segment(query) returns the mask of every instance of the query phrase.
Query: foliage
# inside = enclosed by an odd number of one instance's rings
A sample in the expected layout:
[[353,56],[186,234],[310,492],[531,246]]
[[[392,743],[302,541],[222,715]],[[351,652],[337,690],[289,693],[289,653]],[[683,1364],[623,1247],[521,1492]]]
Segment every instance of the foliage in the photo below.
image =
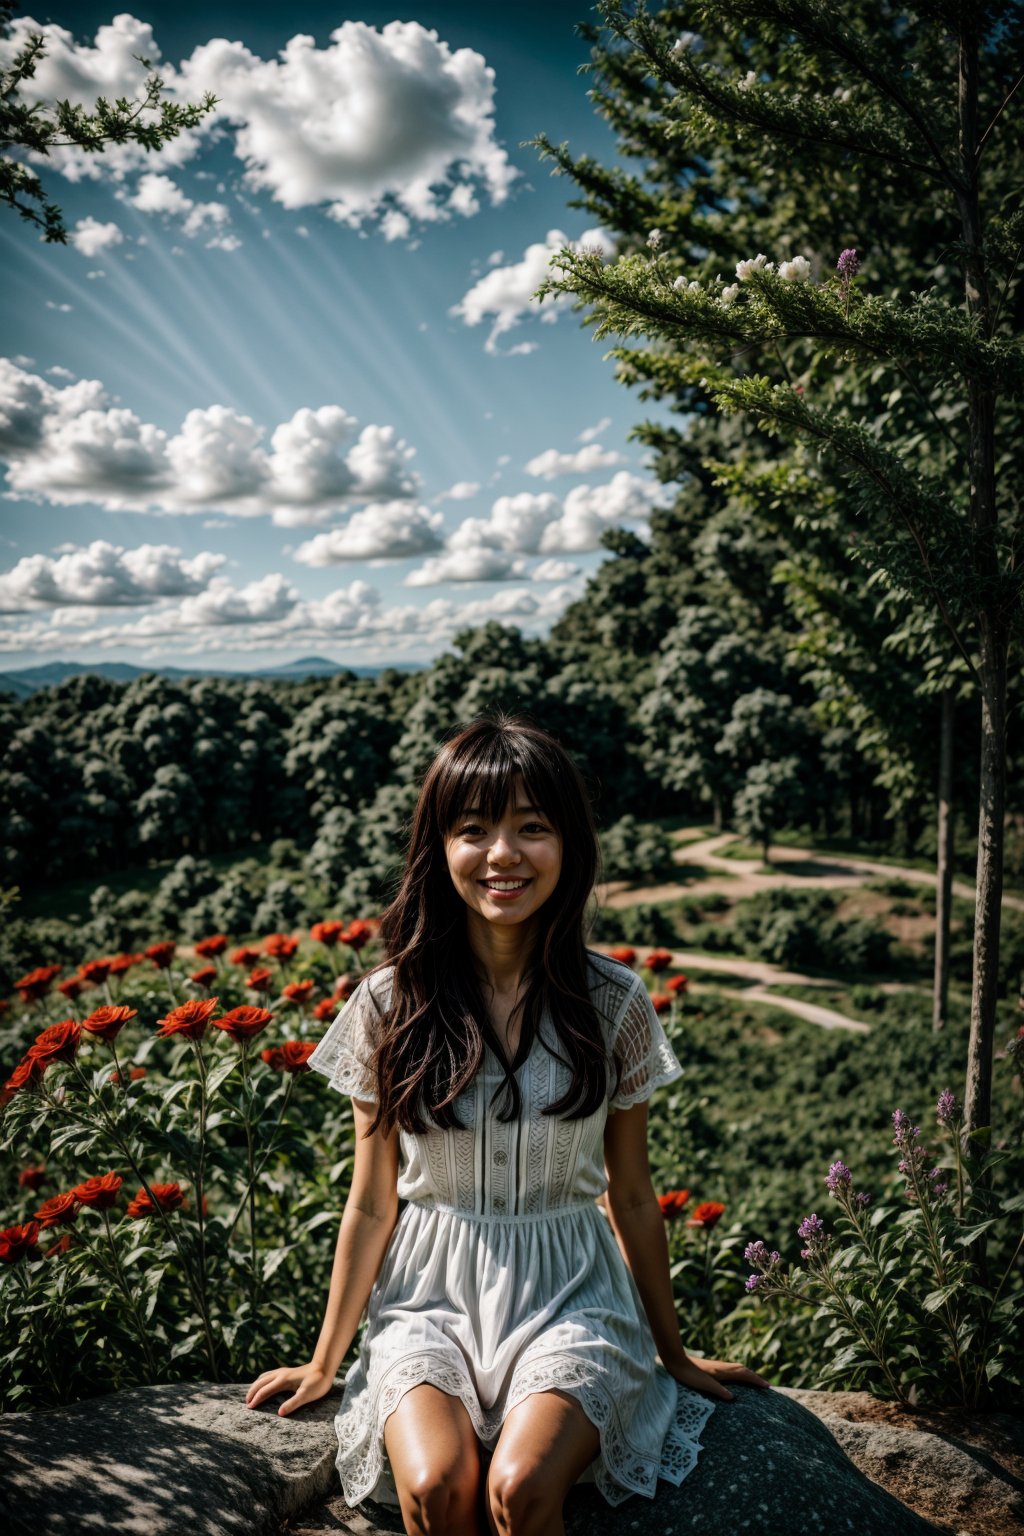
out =
[[632,815],[626,814],[600,834],[604,877],[608,880],[626,880],[632,883],[656,880],[660,877],[671,878],[674,871],[671,841],[658,823],[641,822]]
[[[207,91],[201,105],[183,104],[160,99],[165,81],[155,72],[147,78],[144,97],[138,102],[119,97],[112,106],[104,97],[97,98],[92,112],[63,98],[52,105],[25,100],[24,82],[34,78],[37,62],[46,55],[45,36],[39,31],[28,32],[25,46],[13,56],[9,66],[0,71],[0,144],[43,156],[58,146],[74,146],[88,153],[103,153],[108,144],[137,143],[153,153],[184,130],[198,126],[204,116],[216,106],[217,98]],[[24,164],[4,154],[0,158],[0,202],[16,210],[22,218],[41,227],[44,242],[67,244],[67,234],[59,207],[46,197],[39,177]],[[8,37],[15,6],[14,0],[0,0],[0,37]],[[153,67],[148,59],[133,54],[147,71]]]
[[1005,1387],[1019,1391],[1024,1383],[1020,1329],[1021,1297],[1006,1287],[1024,1243],[1023,1234],[1003,1272],[979,1284],[967,1249],[1005,1216],[1019,1226],[1024,1193],[996,1199],[981,1181],[984,1173],[1010,1160],[1007,1151],[972,1156],[962,1153],[958,1134],[963,1112],[951,1091],[944,1090],[937,1104],[938,1126],[952,1133],[952,1148],[934,1165],[909,1117],[898,1107],[892,1116],[906,1207],[873,1203],[867,1191],[854,1191],[852,1171],[838,1159],[824,1178],[829,1194],[840,1207],[834,1235],[815,1212],[804,1218],[797,1231],[808,1245],[799,1252],[806,1265],[787,1272],[778,1251],[769,1252],[760,1238],[748,1244],[743,1257],[757,1268],[746,1281],[746,1290],[766,1298],[784,1297],[819,1305],[817,1314],[833,1323],[824,1348],[833,1351],[822,1372],[822,1381],[848,1387],[869,1384],[905,1404],[950,1402],[973,1410],[986,1395],[987,1385],[1001,1375]]

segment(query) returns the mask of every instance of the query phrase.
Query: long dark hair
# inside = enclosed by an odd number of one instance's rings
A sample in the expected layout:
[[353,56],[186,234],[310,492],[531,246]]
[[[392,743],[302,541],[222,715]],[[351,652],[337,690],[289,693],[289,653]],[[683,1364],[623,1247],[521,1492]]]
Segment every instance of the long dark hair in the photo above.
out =
[[[546,1005],[572,1078],[566,1093],[542,1112],[574,1119],[594,1114],[607,1093],[607,1061],[600,1020],[590,995],[585,935],[587,909],[601,868],[601,853],[588,790],[582,774],[558,740],[523,713],[499,709],[452,728],[427,769],[412,817],[408,851],[398,891],[379,921],[384,957],[375,971],[393,964],[391,997],[379,1020],[371,1063],[378,1077],[378,1111],[368,1135],[382,1124],[421,1134],[427,1130],[420,1111],[425,1107],[439,1128],[463,1127],[453,1102],[481,1068],[485,1041],[503,1065],[505,1098],[498,1118],[508,1121],[521,1115],[521,1093],[514,1072],[528,1055]],[[464,810],[476,805],[490,822],[499,820],[519,777],[531,802],[542,810],[562,839],[561,869],[555,889],[538,910],[525,988],[512,1013],[523,1012],[516,1059],[509,1065],[489,1022],[480,981],[466,935],[467,908],[448,871],[445,839]]]

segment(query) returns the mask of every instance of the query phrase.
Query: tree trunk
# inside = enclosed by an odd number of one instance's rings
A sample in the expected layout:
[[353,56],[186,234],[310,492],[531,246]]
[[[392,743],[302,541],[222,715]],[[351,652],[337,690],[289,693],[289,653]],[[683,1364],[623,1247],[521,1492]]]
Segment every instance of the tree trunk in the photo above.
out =
[[[966,379],[969,433],[970,516],[977,554],[980,692],[982,696],[978,847],[971,1017],[962,1137],[964,1150],[971,1150],[971,1133],[987,1126],[989,1130],[978,1142],[991,1140],[991,1080],[998,984],[999,937],[1003,871],[1006,759],[1006,686],[1009,633],[1001,602],[995,475],[995,394],[972,375]],[[958,50],[959,175],[956,190],[962,225],[966,308],[986,337],[991,333],[991,316],[984,253],[977,164],[979,39],[975,14],[967,7]],[[975,1258],[983,1266],[985,1239],[983,1233]]]
[[982,708],[978,851],[973,959],[973,986],[964,1109],[963,1148],[970,1152],[969,1133],[991,1125],[991,1081],[998,989],[998,971],[1003,864],[1006,769],[1006,686],[1008,639],[987,613],[982,615],[981,631]]
[[938,793],[936,919],[934,954],[933,1009],[933,1029],[939,1031],[946,1023],[948,1000],[949,954],[954,838],[954,820],[952,807],[953,735],[955,712],[954,689],[949,685],[943,691],[941,703],[940,752]]

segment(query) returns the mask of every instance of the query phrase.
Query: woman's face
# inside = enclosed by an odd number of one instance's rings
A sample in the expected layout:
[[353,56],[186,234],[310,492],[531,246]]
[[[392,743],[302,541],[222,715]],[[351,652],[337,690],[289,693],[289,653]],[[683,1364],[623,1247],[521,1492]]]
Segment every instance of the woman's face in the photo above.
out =
[[[469,908],[497,925],[517,925],[536,912],[556,887],[561,867],[562,839],[540,809],[532,805],[519,782],[499,821],[487,822],[478,808],[471,808],[457,819],[446,840],[446,854],[452,881]],[[506,892],[496,887],[512,885]]]

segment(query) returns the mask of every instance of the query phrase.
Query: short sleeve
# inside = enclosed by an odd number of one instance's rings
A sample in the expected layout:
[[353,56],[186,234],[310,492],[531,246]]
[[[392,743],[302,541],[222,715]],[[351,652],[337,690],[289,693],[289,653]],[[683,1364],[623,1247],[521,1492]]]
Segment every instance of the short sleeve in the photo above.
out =
[[307,1066],[327,1077],[332,1087],[355,1098],[374,1103],[378,1101],[376,1077],[370,1066],[375,1039],[372,1023],[379,1017],[378,1003],[370,990],[370,977],[364,977],[343,1005],[340,1011],[307,1060]]
[[655,1088],[679,1078],[684,1070],[672,1048],[647,989],[640,977],[636,976],[622,1013],[611,1037],[611,1044],[622,1061],[622,1073],[617,1091],[609,1101],[609,1109],[624,1109],[649,1098]]

